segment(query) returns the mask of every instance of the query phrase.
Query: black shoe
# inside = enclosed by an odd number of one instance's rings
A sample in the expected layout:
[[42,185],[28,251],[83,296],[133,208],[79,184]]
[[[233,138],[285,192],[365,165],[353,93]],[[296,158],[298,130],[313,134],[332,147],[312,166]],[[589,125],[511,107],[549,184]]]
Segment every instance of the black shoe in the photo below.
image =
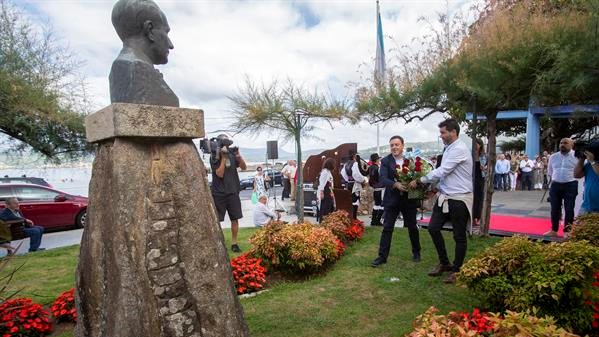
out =
[[440,276],[445,272],[450,272],[453,270],[453,266],[452,264],[442,265],[444,264],[439,264],[432,270],[427,274],[430,276],[434,276],[432,277]]
[[377,257],[371,264],[372,267],[375,268],[381,265],[386,263],[387,262],[386,259],[380,258],[382,257]]
[[419,252],[415,252],[414,254],[413,252],[412,261],[415,262],[420,262],[421,260],[421,256]]
[[231,250],[236,253],[240,253],[241,251],[241,250],[237,244],[233,244],[231,247]]
[[45,248],[37,248],[39,249],[31,250],[30,248],[29,252],[43,251],[47,249]]

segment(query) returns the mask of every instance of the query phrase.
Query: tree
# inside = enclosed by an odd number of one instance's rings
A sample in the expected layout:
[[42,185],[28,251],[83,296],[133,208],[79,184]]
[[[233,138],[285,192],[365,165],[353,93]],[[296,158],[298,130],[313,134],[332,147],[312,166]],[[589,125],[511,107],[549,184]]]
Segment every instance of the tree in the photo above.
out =
[[[400,57],[403,75],[385,90],[371,89],[372,95],[358,95],[357,109],[367,118],[389,119],[394,118],[404,118],[407,122],[415,112],[424,118],[433,111],[444,112],[458,119],[463,119],[467,111],[474,110],[487,118],[485,123],[489,150],[489,171],[494,167],[496,159],[497,112],[503,110],[519,109],[528,105],[531,97],[535,97],[541,105],[554,102],[551,98],[560,97],[561,101],[583,103],[590,102],[597,98],[596,85],[596,76],[584,76],[584,69],[594,71],[596,62],[580,59],[576,62],[563,59],[568,57],[560,52],[564,47],[571,53],[579,53],[588,56],[596,49],[597,34],[587,32],[596,20],[595,7],[582,1],[509,1],[488,1],[486,7],[480,12],[476,21],[465,29],[463,21],[456,23],[441,15],[441,29],[433,31],[431,37],[422,40],[429,58],[421,58],[417,52],[414,56]],[[488,228],[493,188],[490,178],[493,174],[488,174],[481,231],[484,236],[488,233]],[[574,76],[567,70],[577,64],[578,75]],[[595,47],[580,47],[583,41]],[[381,107],[369,112],[379,102]],[[394,91],[393,86],[402,89]]]
[[234,105],[234,113],[235,121],[232,128],[239,132],[249,132],[257,135],[263,132],[277,132],[287,139],[294,139],[296,146],[298,167],[295,206],[299,221],[303,222],[303,187],[301,139],[308,136],[315,127],[311,122],[318,119],[328,122],[335,120],[341,120],[349,116],[349,106],[345,101],[328,98],[316,92],[311,93],[289,80],[284,86],[275,81],[268,86],[254,84],[247,78],[244,86],[236,96],[230,97]]
[[10,150],[21,152],[29,148],[55,161],[59,161],[61,156],[77,156],[87,149],[83,119],[86,105],[84,82],[75,70],[80,66],[66,48],[62,47],[49,28],[33,26],[19,9],[8,0],[0,0],[0,132],[8,136],[11,145]]

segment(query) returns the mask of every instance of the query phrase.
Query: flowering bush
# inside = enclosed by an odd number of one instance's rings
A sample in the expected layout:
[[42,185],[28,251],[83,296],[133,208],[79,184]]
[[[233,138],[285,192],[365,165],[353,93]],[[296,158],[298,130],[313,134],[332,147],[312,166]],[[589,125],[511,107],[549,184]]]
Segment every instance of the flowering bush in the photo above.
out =
[[520,313],[508,311],[504,316],[493,313],[481,313],[478,309],[474,309],[473,314],[452,312],[447,315],[437,315],[438,310],[432,306],[424,314],[419,316],[413,323],[414,330],[406,336],[411,337],[426,337],[430,336],[441,337],[495,337],[528,336],[559,337],[574,337],[578,336],[556,326],[554,320],[550,317],[538,318],[528,313]]
[[310,223],[294,224],[283,224],[276,221],[267,225],[262,229],[257,231],[250,239],[252,246],[250,251],[251,255],[262,259],[273,268],[290,273],[307,273],[316,272],[337,259],[339,254],[337,238],[329,229],[317,226]]
[[333,233],[336,236],[343,241],[348,241],[348,238],[346,237],[347,229],[352,226],[352,221],[347,212],[342,210],[338,210],[329,214],[322,219],[321,226],[330,229]]
[[246,253],[232,259],[231,262],[232,272],[236,290],[238,294],[248,293],[257,291],[263,288],[266,281],[266,268],[262,265],[262,261],[261,259],[249,257]]
[[364,225],[363,221],[359,220],[353,220],[351,225],[345,229],[345,236],[347,241],[354,241],[359,239],[363,237],[364,231]]
[[346,245],[340,239],[336,238],[337,246],[337,253],[338,257],[341,257],[343,254],[346,248]]
[[0,336],[5,337],[26,337],[24,336],[40,337],[45,336],[52,332],[52,325],[49,321],[48,316],[48,312],[44,310],[40,304],[33,303],[31,299],[27,298],[16,299],[8,300],[0,304]]
[[592,327],[595,331],[599,331],[599,300],[597,300],[597,294],[596,294],[599,290],[599,272],[595,272],[594,276],[594,280],[595,280],[592,284],[593,289],[586,293],[588,299],[585,303],[592,309],[593,315]]
[[458,279],[485,300],[492,310],[502,310],[507,309],[520,312],[532,308],[537,308],[540,315],[554,317],[559,325],[582,334],[590,331],[594,320],[592,308],[588,304],[588,300],[595,301],[598,292],[592,287],[595,273],[599,268],[599,249],[586,241],[545,244],[532,242],[522,237],[511,237],[503,240],[466,262],[458,275]]
[[76,307],[75,309],[74,293],[75,289],[73,287],[71,290],[63,292],[53,303],[50,308],[54,316],[60,321],[65,321],[76,322],[77,318]]
[[[431,169],[430,165],[417,156],[413,159],[405,158],[402,164],[397,164],[396,167],[395,177],[397,181],[407,186],[411,181],[415,180],[427,175]],[[418,187],[415,189],[408,189],[408,199],[423,199],[425,195],[425,191],[422,187]]]
[[599,213],[588,213],[577,217],[573,227],[571,235],[570,240],[577,241],[586,240],[595,246],[599,246]]

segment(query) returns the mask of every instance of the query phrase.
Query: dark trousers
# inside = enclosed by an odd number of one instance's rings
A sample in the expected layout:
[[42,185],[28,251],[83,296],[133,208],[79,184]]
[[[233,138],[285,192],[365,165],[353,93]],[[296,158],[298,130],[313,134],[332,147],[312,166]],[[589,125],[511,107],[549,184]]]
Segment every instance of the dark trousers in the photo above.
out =
[[574,219],[574,209],[576,197],[578,193],[578,182],[574,181],[566,183],[560,183],[553,181],[550,186],[549,197],[550,195],[552,231],[558,231],[559,227],[559,222],[561,218],[562,200],[565,211],[564,232],[569,232]]
[[532,190],[533,183],[532,182],[532,177],[533,173],[532,171],[530,172],[523,172],[521,173],[522,177],[521,184],[521,189],[524,190],[526,189],[530,191],[531,190]]
[[386,260],[389,254],[395,222],[400,212],[403,214],[404,227],[408,228],[409,235],[412,249],[412,253],[419,253],[421,249],[419,238],[419,230],[418,230],[416,217],[417,213],[417,207],[416,200],[410,200],[406,198],[402,198],[384,208],[384,222],[379,245],[379,257]]
[[286,178],[283,178],[283,188],[282,195],[281,199],[283,200],[286,198],[290,198],[290,192],[291,188],[290,179]]
[[496,182],[495,189],[503,190],[506,191],[510,189],[510,185],[509,178],[507,173],[503,174],[496,174]]
[[25,236],[30,238],[30,246],[29,251],[37,251],[41,245],[41,241],[44,230],[44,228],[40,226],[32,226],[30,227],[24,227],[23,230],[24,234],[25,232]]
[[441,207],[435,202],[429,225],[428,230],[436,249],[441,264],[446,265],[450,264],[444,241],[441,231],[445,222],[450,221],[453,228],[453,235],[455,243],[455,253],[453,267],[453,272],[458,272],[463,264],[465,258],[467,247],[467,238],[466,234],[467,228],[467,223],[470,217],[467,206],[464,202],[456,200],[448,200],[449,208],[449,213],[443,213]]

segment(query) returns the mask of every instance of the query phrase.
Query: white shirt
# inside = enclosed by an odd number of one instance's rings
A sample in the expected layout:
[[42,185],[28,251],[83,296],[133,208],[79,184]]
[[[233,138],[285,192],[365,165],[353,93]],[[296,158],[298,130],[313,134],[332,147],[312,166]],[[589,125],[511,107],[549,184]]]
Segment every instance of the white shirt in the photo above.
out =
[[[352,172],[352,177],[355,182],[359,184],[365,181],[365,177],[361,175],[358,164],[359,163],[355,162],[354,163],[351,170]],[[341,169],[341,174],[345,181],[349,181],[347,173],[345,169],[345,164]]]
[[258,202],[255,206],[253,212],[253,217],[254,225],[257,226],[261,226],[266,224],[271,220],[276,218],[276,217],[275,213],[270,210],[266,205],[260,202]]
[[291,170],[291,165],[287,165],[282,169],[281,173],[283,177],[288,178],[292,178],[294,177],[290,176]]
[[441,193],[448,196],[458,194],[473,193],[473,187],[472,181],[473,177],[473,161],[471,152],[462,140],[458,139],[447,146],[444,151],[440,167],[432,171],[424,177],[420,178],[422,183],[434,183],[438,182],[438,188]]
[[560,183],[565,183],[575,181],[574,175],[574,169],[578,161],[578,159],[574,156],[574,152],[572,149],[568,154],[564,155],[560,152],[556,152],[549,157],[548,166],[548,174],[551,178],[551,180]]
[[327,182],[330,182],[330,187],[332,191],[334,182],[332,173],[328,170],[329,169],[323,168],[320,174],[318,187],[317,191],[317,199],[321,201],[321,197],[320,193],[322,190],[323,192]]
[[535,165],[534,161],[530,159],[526,160],[521,160],[519,165],[522,172],[530,172],[534,169]]
[[502,159],[504,160],[498,160],[496,164],[495,170],[497,174],[507,174],[510,170],[510,162],[506,159]]

